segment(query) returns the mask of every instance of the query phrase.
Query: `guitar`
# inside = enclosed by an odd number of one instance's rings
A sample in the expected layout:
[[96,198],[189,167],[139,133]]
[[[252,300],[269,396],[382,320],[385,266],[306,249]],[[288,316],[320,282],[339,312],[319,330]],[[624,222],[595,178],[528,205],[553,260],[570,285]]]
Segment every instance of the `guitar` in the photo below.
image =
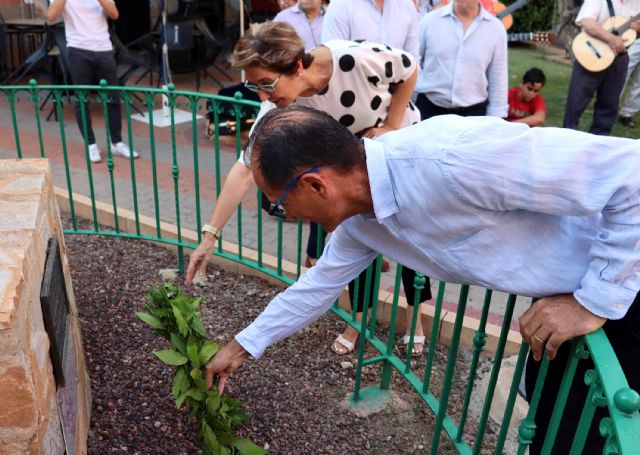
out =
[[558,36],[553,33],[547,32],[525,32],[523,33],[508,33],[507,38],[508,42],[530,41],[548,44],[554,43]]
[[[617,54],[603,41],[593,37],[583,31],[576,36],[572,43],[572,51],[577,61],[586,69],[593,72],[598,72],[606,69],[612,64]],[[628,19],[621,16],[614,16],[607,19],[602,25],[604,29],[612,32],[620,36],[624,43],[625,47],[629,47],[635,40],[638,34],[630,28],[630,24],[640,18],[640,14]]]
[[493,13],[497,18],[501,20],[506,30],[508,30],[513,24],[513,19],[511,15],[513,13],[524,6],[532,0],[518,0],[508,6],[506,6],[500,2],[496,0],[494,0],[493,5]]
[[[524,6],[534,0],[517,0],[511,5],[507,6],[496,0],[479,0],[485,10],[494,15],[501,20],[504,26],[507,31],[513,24],[513,19],[511,14]],[[450,0],[443,0],[435,6],[434,9],[442,7],[448,4]]]

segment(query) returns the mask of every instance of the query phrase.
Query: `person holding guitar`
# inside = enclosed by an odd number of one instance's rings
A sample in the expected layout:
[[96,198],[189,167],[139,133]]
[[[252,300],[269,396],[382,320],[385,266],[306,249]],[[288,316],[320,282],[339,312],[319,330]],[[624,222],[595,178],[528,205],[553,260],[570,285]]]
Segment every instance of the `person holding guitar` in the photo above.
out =
[[[614,28],[605,28],[602,24],[609,19],[618,16],[631,17],[640,13],[640,0],[585,0],[576,19],[576,24],[580,26],[587,35],[577,36],[573,46],[576,59],[569,88],[563,124],[565,128],[577,129],[581,115],[595,94],[596,98],[592,123],[589,129],[590,134],[609,135],[615,123],[619,99],[622,91],[629,61],[624,40],[615,27],[625,24],[625,18],[613,22]],[[609,67],[602,69],[596,64],[605,57],[604,51],[599,51],[597,45],[603,41],[616,55]],[[636,31],[640,30],[640,21],[629,22],[629,27]],[[588,59],[583,58],[583,54],[591,55],[594,62],[593,68],[589,69]],[[582,42],[585,46],[578,46]]]

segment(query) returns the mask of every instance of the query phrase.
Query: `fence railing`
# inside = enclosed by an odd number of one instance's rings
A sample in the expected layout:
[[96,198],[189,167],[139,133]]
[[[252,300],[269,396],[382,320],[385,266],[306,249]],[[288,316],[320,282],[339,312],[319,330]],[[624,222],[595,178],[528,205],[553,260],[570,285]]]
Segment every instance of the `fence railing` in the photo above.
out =
[[[71,223],[65,234],[96,234],[162,242],[177,247],[178,269],[184,270],[184,248],[194,248],[201,239],[200,229],[220,193],[224,175],[237,159],[246,136],[241,127],[244,119],[255,115],[259,106],[255,102],[193,92],[132,87],[84,86],[38,86],[33,81],[27,86],[0,87],[0,156],[4,158],[49,157],[56,182],[66,187]],[[361,286],[374,295],[372,308],[365,308],[361,321],[336,303],[332,311],[360,332],[354,390],[351,399],[354,403],[383,396],[390,390],[393,370],[409,385],[436,417],[429,453],[438,453],[442,431],[460,454],[479,454],[483,443],[516,302],[515,294],[507,297],[499,336],[493,358],[486,395],[475,425],[469,430],[469,407],[477,380],[477,367],[486,344],[489,309],[496,299],[491,290],[486,289],[467,376],[464,380],[464,404],[452,413],[449,400],[454,379],[461,379],[456,367],[465,312],[469,298],[469,286],[461,285],[441,390],[435,390],[433,378],[437,339],[447,283],[438,283],[429,341],[424,371],[415,371],[410,356],[400,357],[393,352],[397,316],[402,300],[400,288],[401,265],[397,267],[388,330],[384,339],[376,335],[380,286],[380,261],[375,261]],[[580,454],[596,408],[607,407],[610,416],[598,423],[606,442],[605,453],[635,454],[640,446],[640,398],[629,386],[604,331],[599,331],[573,341],[571,359],[566,369],[542,453],[550,453],[578,363],[591,356],[596,368],[588,371],[584,379],[589,388],[571,453]],[[246,265],[286,284],[291,284],[302,271],[302,244],[308,229],[302,222],[288,223],[261,215],[261,195],[257,190],[256,199],[244,202],[252,207],[246,210],[240,205],[223,236],[235,245],[228,249],[220,238],[212,254]],[[72,115],[74,99],[92,100],[93,125],[106,151],[106,165],[91,164],[86,136],[79,133]],[[110,145],[110,127],[106,107],[118,92],[125,121],[123,137],[130,147],[142,151],[142,160],[114,158]],[[498,437],[492,449],[496,455],[503,452],[528,350],[524,343],[520,348]],[[545,358],[542,362],[527,416],[518,426],[519,454],[524,453],[536,430],[536,411],[549,363]],[[91,229],[80,229],[76,214],[78,193],[89,198]],[[381,364],[379,384],[364,388],[362,382],[362,367],[377,363]],[[168,114],[168,130],[154,127],[154,116],[162,115],[163,104]],[[235,132],[229,137],[220,135],[221,120],[236,122]],[[118,211],[126,210],[134,214],[132,226],[123,226]],[[44,122],[42,108],[49,102],[57,122]],[[197,129],[207,129],[200,115],[210,116],[210,139]],[[417,303],[425,279],[418,274],[415,281]],[[161,228],[164,222],[174,225],[173,235]],[[183,124],[176,121],[178,111],[189,120]],[[365,359],[366,346],[374,349],[376,354]],[[411,322],[411,333],[415,333],[417,310]],[[99,208],[105,203],[111,207],[108,213]],[[146,122],[134,122],[135,112]],[[182,235],[188,231],[197,233],[195,238]],[[80,102],[83,123],[86,106]],[[414,344],[411,336],[408,352]]]

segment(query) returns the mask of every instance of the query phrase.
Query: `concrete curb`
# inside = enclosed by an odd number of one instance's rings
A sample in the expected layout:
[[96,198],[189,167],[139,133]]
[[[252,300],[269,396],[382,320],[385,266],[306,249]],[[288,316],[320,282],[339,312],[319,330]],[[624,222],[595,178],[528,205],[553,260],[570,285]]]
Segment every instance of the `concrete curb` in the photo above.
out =
[[[253,268],[219,256],[211,255],[210,262],[228,271],[261,277],[274,285],[284,286],[282,282]],[[449,346],[451,340],[455,317],[455,312],[442,309],[440,317],[440,325],[437,341]],[[473,340],[480,321],[475,318],[465,316],[460,339],[460,346],[466,349],[474,349]],[[377,320],[388,324],[392,308],[393,294],[386,291],[380,290]],[[75,215],[93,221],[93,212],[90,198],[79,194],[73,193]],[[96,200],[95,205],[99,223],[112,227],[116,225],[112,205]],[[135,216],[134,212],[118,207],[118,222],[121,230],[129,233],[136,232]],[[497,346],[501,329],[498,325],[487,323],[486,327],[487,341],[483,351],[494,354]],[[518,331],[510,330],[507,339],[504,356],[518,355],[522,339]],[[434,318],[434,307],[423,304],[421,314],[425,335],[429,337]],[[139,214],[140,230],[141,234],[156,235],[155,218]],[[55,186],[55,192],[60,210],[66,213],[70,213],[68,190]],[[160,222],[160,231],[163,238],[176,239],[178,230],[175,224]],[[398,307],[397,330],[404,330],[405,313],[407,309],[405,297],[400,297]],[[283,260],[282,265],[283,274],[295,280],[297,268],[296,264]],[[197,232],[189,229],[181,228],[182,240],[197,243]],[[274,269],[277,267],[277,257],[263,253],[263,264]],[[243,246],[243,257],[256,262],[259,256],[256,251]],[[234,254],[238,252],[238,244],[222,241],[223,251]],[[348,294],[346,288],[339,300],[341,308],[350,309]],[[159,243],[164,247],[173,250],[177,248],[169,244]]]

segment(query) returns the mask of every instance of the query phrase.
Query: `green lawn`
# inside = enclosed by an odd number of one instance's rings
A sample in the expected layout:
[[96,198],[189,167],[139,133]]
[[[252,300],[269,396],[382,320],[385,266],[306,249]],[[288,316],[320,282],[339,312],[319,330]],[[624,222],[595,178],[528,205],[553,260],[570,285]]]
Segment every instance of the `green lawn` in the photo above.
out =
[[[519,85],[523,73],[531,67],[536,66],[544,71],[548,80],[541,93],[545,99],[547,108],[547,126],[562,126],[563,117],[571,71],[571,65],[551,60],[552,54],[552,49],[512,46],[509,50],[509,86]],[[634,129],[625,128],[617,122],[611,135],[623,137],[640,138],[640,125]],[[580,129],[585,130],[590,126],[593,111],[590,105],[581,117]]]

